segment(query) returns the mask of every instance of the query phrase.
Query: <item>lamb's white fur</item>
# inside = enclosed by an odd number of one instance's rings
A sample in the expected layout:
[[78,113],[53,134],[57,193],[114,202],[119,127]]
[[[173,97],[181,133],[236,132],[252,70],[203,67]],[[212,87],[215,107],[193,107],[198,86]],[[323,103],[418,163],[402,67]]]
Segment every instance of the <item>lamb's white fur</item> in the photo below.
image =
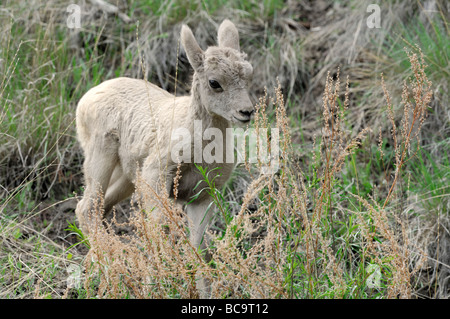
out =
[[[249,121],[254,108],[249,98],[247,89],[253,72],[251,64],[245,60],[246,55],[239,51],[239,37],[237,29],[231,21],[225,20],[220,26],[218,32],[218,46],[209,47],[205,52],[198,45],[189,27],[183,25],[181,31],[181,41],[194,72],[191,92],[190,96],[177,97],[146,81],[122,77],[104,82],[88,91],[79,102],[76,114],[76,119],[78,138],[85,153],[84,172],[86,186],[83,199],[77,204],[76,213],[82,229],[87,231],[88,216],[99,190],[105,194],[104,204],[105,212],[109,212],[115,204],[131,196],[134,190],[137,169],[141,170],[143,179],[154,187],[158,184],[161,170],[165,168],[164,182],[170,194],[177,165],[171,158],[170,140],[172,128],[186,127],[194,137],[194,120],[201,120],[203,131],[210,127],[220,128],[226,140],[225,129],[236,123]],[[210,204],[210,198],[203,194],[186,207],[190,227],[192,244],[199,248],[206,224],[201,220],[209,221],[213,210],[209,209],[205,219],[205,212]],[[177,200],[186,202],[194,193],[194,187],[202,178],[192,162],[181,165],[181,178],[179,182]],[[220,167],[221,176],[215,179],[216,186],[220,188],[229,177],[234,167],[234,163],[200,163],[209,169]],[[223,90],[213,89],[210,85],[209,80],[216,80]]]

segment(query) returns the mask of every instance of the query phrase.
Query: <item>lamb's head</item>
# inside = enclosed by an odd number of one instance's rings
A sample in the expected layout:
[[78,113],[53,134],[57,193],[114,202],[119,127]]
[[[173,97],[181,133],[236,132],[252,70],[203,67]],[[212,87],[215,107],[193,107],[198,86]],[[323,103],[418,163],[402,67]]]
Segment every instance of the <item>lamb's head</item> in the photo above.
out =
[[249,122],[254,111],[254,107],[249,97],[248,88],[252,77],[253,69],[250,63],[245,60],[246,54],[240,52],[239,39],[238,31],[232,22],[225,20],[220,26],[218,32],[218,46],[209,47],[206,51],[202,50],[195,39],[190,28],[184,25],[181,31],[181,40],[182,44],[185,49],[188,59],[195,71],[194,80],[193,84],[198,86],[197,89],[198,98],[205,109],[212,115],[221,117],[230,122],[241,124]]

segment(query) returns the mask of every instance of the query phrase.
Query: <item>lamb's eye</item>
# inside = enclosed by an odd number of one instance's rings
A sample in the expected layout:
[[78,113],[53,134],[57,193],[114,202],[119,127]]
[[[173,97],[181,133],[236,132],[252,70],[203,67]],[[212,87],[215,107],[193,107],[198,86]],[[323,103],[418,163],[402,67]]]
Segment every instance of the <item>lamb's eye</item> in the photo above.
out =
[[209,80],[209,84],[211,88],[217,90],[221,89],[222,91],[222,88],[218,82],[214,80]]

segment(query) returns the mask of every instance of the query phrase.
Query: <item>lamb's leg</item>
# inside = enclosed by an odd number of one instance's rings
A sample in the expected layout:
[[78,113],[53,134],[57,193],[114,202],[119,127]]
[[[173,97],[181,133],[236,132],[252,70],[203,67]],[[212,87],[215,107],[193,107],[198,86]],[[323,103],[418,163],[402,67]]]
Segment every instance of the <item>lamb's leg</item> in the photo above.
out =
[[[208,200],[204,200],[197,203],[194,200],[194,202],[186,206],[186,211],[189,224],[190,234],[190,241],[195,248],[198,248],[204,252],[204,258],[208,263],[211,259],[211,254],[204,248],[207,248],[207,237],[205,233],[206,228],[210,224],[213,214],[215,206]],[[209,280],[199,275],[198,282],[198,289],[202,298],[207,298],[210,294],[210,284]]]
[[[144,182],[147,186],[151,188],[151,193],[162,194],[163,191],[168,191],[167,185],[168,185],[167,181],[173,180],[172,176],[162,174],[160,168],[160,161],[157,159],[149,157],[144,163],[142,171],[142,178]],[[163,215],[160,209],[153,209],[153,215],[157,220],[162,221],[163,219]],[[162,203],[155,206],[163,207]],[[154,199],[157,200],[157,196],[154,196]]]
[[123,174],[122,169],[118,163],[114,171],[113,177],[111,178],[111,182],[106,193],[104,205],[105,209],[105,217],[107,217],[111,211],[114,206],[118,203],[128,198],[133,194],[134,190],[134,185],[128,178],[128,177]]
[[82,229],[87,235],[89,231],[88,226],[90,222],[90,215],[95,203],[98,199],[99,194],[105,194],[107,190],[113,171],[118,162],[117,147],[114,140],[110,141],[109,135],[93,139],[91,144],[85,151],[84,171],[86,186],[82,200],[78,204],[76,210],[76,214]]
[[209,207],[210,205],[213,206],[209,200],[205,200],[198,203],[194,202],[186,206],[186,211],[189,223],[190,235],[190,240],[193,246],[202,250],[206,248],[206,239],[204,235],[206,227],[208,226],[211,220],[213,213],[213,207]]
[[122,168],[119,162],[115,167],[109,182],[108,189],[122,176],[123,172]]

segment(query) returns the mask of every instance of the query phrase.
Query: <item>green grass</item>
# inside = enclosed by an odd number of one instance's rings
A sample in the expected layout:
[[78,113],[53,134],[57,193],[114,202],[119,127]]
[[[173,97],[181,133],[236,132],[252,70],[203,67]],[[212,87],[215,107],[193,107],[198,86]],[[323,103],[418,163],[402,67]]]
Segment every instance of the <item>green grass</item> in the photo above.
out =
[[437,162],[436,158],[432,157],[429,152],[421,149],[417,157],[409,166],[408,172],[410,180],[408,184],[408,190],[413,194],[418,197],[418,201],[421,202],[422,209],[427,212],[426,216],[435,217],[440,214],[449,214],[448,208],[450,204],[449,200],[450,194],[450,186],[449,182],[450,174],[450,166],[448,150],[448,143],[444,148],[444,152],[441,163]]
[[163,16],[171,22],[181,21],[189,17],[192,12],[203,10],[213,16],[219,13],[224,8],[232,8],[240,10],[243,14],[248,15],[254,18],[258,17],[263,19],[267,19],[271,18],[285,5],[284,1],[276,0],[264,0],[261,2],[250,0],[241,1],[235,0],[230,1],[222,0],[215,1],[207,0],[198,0],[186,2],[181,0],[171,1],[159,0],[155,1],[151,0],[147,0],[143,1],[131,1],[131,12],[138,9],[147,15],[154,15],[159,17]]
[[450,60],[450,45],[448,39],[449,33],[448,26],[443,25],[442,19],[436,18],[434,20],[429,20],[431,26],[426,26],[417,18],[404,24],[400,24],[393,36],[388,36],[386,40],[388,42],[383,47],[383,51],[391,61],[397,61],[393,65],[395,72],[402,73],[409,69],[408,60],[404,58],[403,49],[406,47],[412,50],[416,50],[416,44],[422,49],[428,66],[427,70],[430,78],[434,83],[438,83],[450,77],[449,58]]

